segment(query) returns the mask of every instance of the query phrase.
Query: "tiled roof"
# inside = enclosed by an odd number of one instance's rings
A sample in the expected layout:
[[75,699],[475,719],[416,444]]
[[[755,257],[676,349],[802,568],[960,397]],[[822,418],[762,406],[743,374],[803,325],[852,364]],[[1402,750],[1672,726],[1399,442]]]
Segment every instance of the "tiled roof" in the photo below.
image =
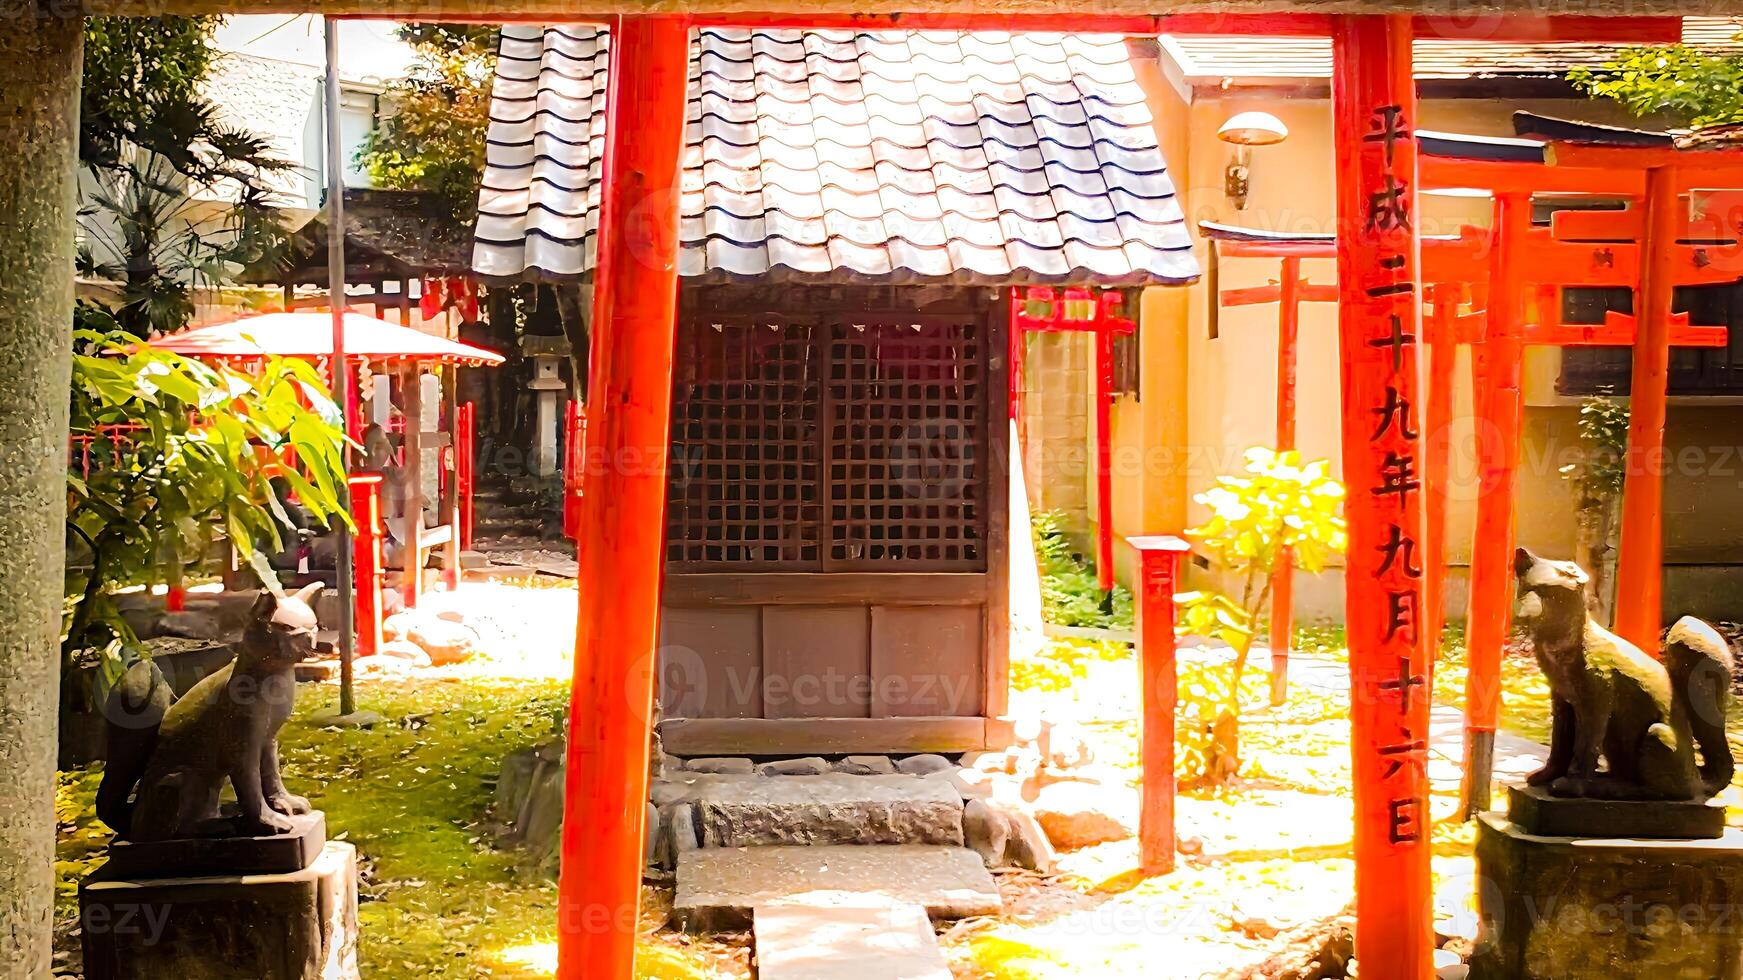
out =
[[[895,31],[877,32],[704,29],[693,36],[681,215],[680,275],[714,281],[767,280],[1004,283],[1076,281],[1125,284],[1190,281],[1198,272],[1186,226],[1122,37]],[[486,279],[573,279],[591,272],[596,253],[607,35],[586,27],[504,27],[494,92],[473,268]]]
[[[1324,37],[1204,36],[1170,35],[1162,37],[1163,50],[1176,62],[1187,81],[1220,83],[1224,79],[1260,81],[1269,79],[1330,78],[1332,61],[1331,40]],[[1415,75],[1421,79],[1503,78],[1562,78],[1572,66],[1599,66],[1629,46],[1617,44],[1540,43],[1509,43],[1443,39],[1419,39],[1414,42]],[[1720,54],[1743,54],[1743,45],[1734,40],[1743,27],[1739,18],[1684,17],[1683,42]]]

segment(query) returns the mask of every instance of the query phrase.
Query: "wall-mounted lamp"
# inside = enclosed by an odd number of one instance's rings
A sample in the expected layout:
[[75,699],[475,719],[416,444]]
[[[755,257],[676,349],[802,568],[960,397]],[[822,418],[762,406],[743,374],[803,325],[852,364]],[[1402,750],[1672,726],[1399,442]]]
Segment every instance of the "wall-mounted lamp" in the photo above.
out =
[[1251,147],[1280,143],[1288,137],[1287,127],[1274,114],[1258,111],[1247,111],[1231,116],[1218,130],[1218,138],[1235,146],[1236,150],[1225,172],[1225,193],[1234,203],[1237,210],[1245,210],[1250,188],[1250,163]]

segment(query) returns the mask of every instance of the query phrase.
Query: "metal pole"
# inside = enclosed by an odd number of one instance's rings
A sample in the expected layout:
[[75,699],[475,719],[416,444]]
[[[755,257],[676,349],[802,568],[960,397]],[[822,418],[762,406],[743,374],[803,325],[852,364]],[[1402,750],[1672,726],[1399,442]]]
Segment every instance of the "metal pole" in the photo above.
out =
[[[341,448],[342,469],[347,476],[351,465],[350,442],[358,436],[358,404],[351,382],[351,372],[345,351],[345,268],[343,202],[343,166],[340,129],[340,93],[338,59],[338,21],[324,17],[325,64],[324,119],[329,278],[329,301],[332,336],[331,379],[334,394],[343,407],[346,442]],[[354,714],[353,663],[355,650],[351,538],[349,527],[343,522],[336,523],[335,575],[339,594],[341,671],[340,716]],[[349,501],[341,498],[341,505],[349,507]]]

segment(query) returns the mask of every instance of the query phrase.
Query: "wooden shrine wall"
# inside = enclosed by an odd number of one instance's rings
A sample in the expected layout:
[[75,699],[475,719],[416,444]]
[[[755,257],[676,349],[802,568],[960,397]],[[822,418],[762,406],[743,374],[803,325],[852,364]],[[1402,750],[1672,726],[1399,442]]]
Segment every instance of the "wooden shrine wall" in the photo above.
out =
[[668,720],[665,733],[670,751],[755,753],[955,749],[979,746],[989,710],[1002,711],[1005,645],[1005,528],[1008,507],[1004,308],[991,289],[795,287],[779,290],[700,286],[684,293],[675,368],[666,575],[662,624],[662,705]]

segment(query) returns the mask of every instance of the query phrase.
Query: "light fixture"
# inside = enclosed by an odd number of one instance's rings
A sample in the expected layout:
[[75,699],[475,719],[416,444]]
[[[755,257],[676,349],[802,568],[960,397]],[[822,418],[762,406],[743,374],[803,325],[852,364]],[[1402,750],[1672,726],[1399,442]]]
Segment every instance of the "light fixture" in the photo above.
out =
[[1235,146],[1236,150],[1225,171],[1225,193],[1234,203],[1237,210],[1245,209],[1250,190],[1250,163],[1251,147],[1276,144],[1288,138],[1288,129],[1275,115],[1260,111],[1246,111],[1235,114],[1222,124],[1217,133],[1219,139]]

